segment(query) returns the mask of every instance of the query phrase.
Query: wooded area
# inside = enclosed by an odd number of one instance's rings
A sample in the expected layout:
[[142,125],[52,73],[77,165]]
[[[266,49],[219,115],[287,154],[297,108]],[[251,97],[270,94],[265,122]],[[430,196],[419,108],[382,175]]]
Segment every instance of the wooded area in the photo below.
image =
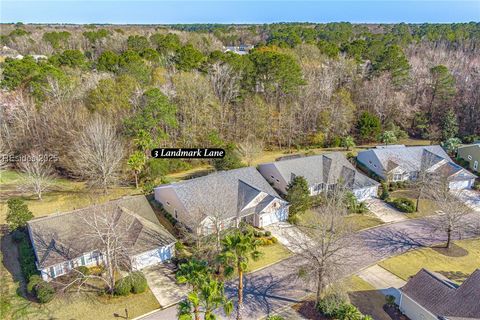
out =
[[[355,144],[411,136],[440,142],[456,136],[469,143],[480,136],[480,24],[428,24],[356,25],[348,23],[311,24],[127,26],[94,25],[2,25],[2,50],[24,55],[23,59],[8,58],[2,63],[1,122],[2,154],[17,155],[36,153],[59,156],[53,168],[62,175],[82,177],[103,188],[123,177],[132,183],[139,178],[144,184],[191,164],[177,160],[150,160],[149,149],[157,147],[222,147],[247,158],[261,146],[266,149],[306,147],[350,147]],[[224,45],[255,45],[249,54],[241,55],[224,51]],[[223,169],[241,165],[235,160],[228,159],[217,165]],[[45,55],[48,59],[37,59],[36,55]]]

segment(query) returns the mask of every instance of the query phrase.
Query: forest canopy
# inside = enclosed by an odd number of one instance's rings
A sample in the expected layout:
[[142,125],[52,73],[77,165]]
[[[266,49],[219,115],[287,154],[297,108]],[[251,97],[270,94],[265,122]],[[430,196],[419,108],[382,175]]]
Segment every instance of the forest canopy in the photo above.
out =
[[[135,175],[156,170],[148,157],[148,151],[155,146],[178,147],[221,146],[236,150],[243,144],[256,144],[268,149],[304,147],[337,147],[347,140],[357,144],[380,141],[383,131],[394,132],[400,138],[408,136],[441,142],[451,138],[459,138],[466,142],[474,141],[480,134],[480,23],[440,24],[369,24],[331,23],[327,24],[281,23],[265,25],[230,25],[202,24],[159,26],[3,25],[0,40],[2,45],[0,127],[2,138],[9,142],[8,153],[19,154],[34,150],[59,155],[56,170],[81,177],[73,157],[76,137],[89,133],[89,124],[102,121],[110,126],[122,146],[122,170],[134,169]],[[254,46],[250,53],[240,55],[224,49],[228,46]],[[178,167],[178,163],[168,163],[160,170],[162,174]],[[238,167],[238,160],[231,160]]]

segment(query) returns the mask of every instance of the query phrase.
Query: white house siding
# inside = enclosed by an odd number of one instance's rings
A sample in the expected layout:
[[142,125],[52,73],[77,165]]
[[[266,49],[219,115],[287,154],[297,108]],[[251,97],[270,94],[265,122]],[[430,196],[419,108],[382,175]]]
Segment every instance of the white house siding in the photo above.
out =
[[449,188],[452,190],[457,190],[468,189],[472,188],[474,183],[474,179],[469,179],[471,180],[455,181],[449,183]]
[[288,206],[279,202],[281,201],[276,200],[262,212],[256,215],[254,221],[254,225],[257,227],[264,227],[277,222],[284,221],[288,220]]
[[163,208],[169,213],[177,220],[187,225],[188,225],[188,222],[191,222],[192,216],[188,214],[182,203],[179,199],[174,189],[170,186],[165,186],[163,187],[158,187],[154,189],[154,196],[156,201],[162,204]]
[[60,276],[66,274],[76,267],[83,266],[91,267],[92,266],[99,265],[103,260],[103,256],[99,253],[89,252],[80,257],[51,266],[44,268],[40,270],[41,276],[43,280],[48,281]]
[[366,200],[369,199],[376,197],[378,193],[378,186],[371,186],[373,187],[369,187],[360,189],[353,190],[353,193],[357,199],[357,200],[361,202]]
[[258,170],[263,177],[276,189],[280,191],[281,193],[286,194],[288,190],[286,190],[288,185],[287,181],[285,181],[273,163],[269,163],[267,164],[263,164],[259,165]]
[[132,265],[134,269],[142,269],[149,266],[167,261],[171,259],[174,255],[174,243],[167,246],[163,246],[156,249],[145,252],[137,255],[132,258]]
[[399,308],[402,313],[406,315],[409,319],[414,320],[438,320],[438,317],[431,313],[405,294],[402,294]]

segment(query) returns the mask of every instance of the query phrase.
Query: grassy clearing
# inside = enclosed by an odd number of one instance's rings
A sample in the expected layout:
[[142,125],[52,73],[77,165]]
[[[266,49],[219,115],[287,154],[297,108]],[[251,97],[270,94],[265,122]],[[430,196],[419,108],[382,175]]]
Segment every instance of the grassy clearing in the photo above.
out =
[[84,182],[73,181],[65,179],[55,179],[51,191],[45,193],[42,200],[38,200],[32,195],[22,194],[16,189],[21,179],[21,175],[13,171],[2,171],[2,177],[3,181],[0,196],[0,224],[5,223],[6,213],[7,209],[6,202],[10,197],[20,197],[25,201],[35,217],[61,212],[69,211],[95,204],[101,203],[127,195],[138,194],[140,191],[130,187],[118,187],[110,189],[108,194],[104,195],[101,191],[88,189]]
[[[418,212],[414,212],[405,215],[409,218],[418,218],[436,214],[438,208],[434,202],[428,199],[420,198]],[[418,191],[414,190],[410,190],[397,190],[390,193],[391,198],[407,198],[411,200],[416,204],[417,199]]]
[[271,264],[278,262],[291,256],[292,252],[287,249],[280,243],[275,243],[277,244],[273,244],[265,246],[259,246],[259,250],[262,254],[259,260],[255,261],[251,260],[248,266],[248,271],[250,272],[254,271]]
[[451,280],[458,283],[463,282],[468,275],[472,273],[475,269],[480,267],[480,239],[474,239],[470,240],[463,240],[455,241],[457,256],[446,256],[441,249],[431,248],[425,248],[409,252],[383,261],[379,265],[401,278],[405,280],[417,273],[421,268],[425,268],[431,271],[437,272],[442,274]]
[[352,276],[344,281],[344,285],[347,291],[350,300],[352,304],[356,306],[363,314],[370,315],[377,320],[391,320],[387,313],[383,310],[383,306],[385,303],[385,296],[381,292],[377,290],[370,284],[357,276]]

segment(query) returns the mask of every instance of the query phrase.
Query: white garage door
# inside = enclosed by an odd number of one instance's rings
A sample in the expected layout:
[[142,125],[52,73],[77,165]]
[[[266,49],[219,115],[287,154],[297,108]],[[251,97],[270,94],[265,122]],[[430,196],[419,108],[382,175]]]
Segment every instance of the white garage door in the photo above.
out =
[[135,269],[142,269],[142,268],[169,260],[173,257],[173,252],[174,248],[173,244],[168,246],[160,247],[160,248],[146,252],[145,252],[134,257],[133,262]]
[[458,190],[471,188],[473,184],[473,180],[464,180],[462,181],[456,181],[450,182],[449,186],[451,190]]
[[271,213],[262,213],[260,216],[260,227],[268,226],[268,225],[281,221],[286,221],[288,217],[287,210],[288,209],[281,209]]
[[354,194],[355,196],[360,202],[377,196],[378,188],[377,186],[367,188],[354,190]]

